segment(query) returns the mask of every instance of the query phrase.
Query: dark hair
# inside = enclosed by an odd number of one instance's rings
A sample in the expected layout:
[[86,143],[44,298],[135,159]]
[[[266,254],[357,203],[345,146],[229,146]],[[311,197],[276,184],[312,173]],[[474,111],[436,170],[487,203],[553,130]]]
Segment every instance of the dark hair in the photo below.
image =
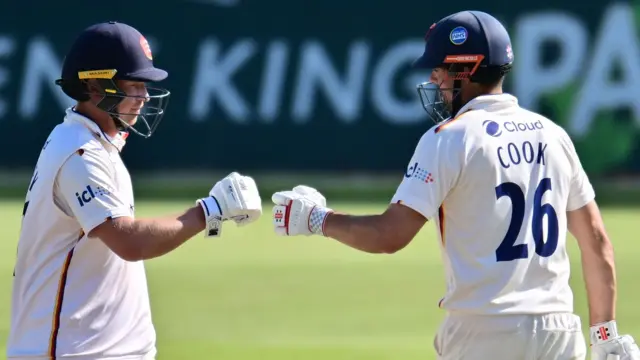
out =
[[[478,67],[473,75],[468,78],[473,82],[488,87],[493,87],[499,84],[507,74],[511,71],[512,65],[509,64],[498,66],[484,66],[482,65]],[[476,65],[472,63],[466,64],[462,64],[452,64],[448,67],[448,71],[455,73],[468,73],[470,69]]]
[[475,83],[488,87],[492,87],[497,86],[512,69],[512,64],[506,64],[499,66],[485,66],[487,67],[480,66],[476,71],[471,77],[470,80]]

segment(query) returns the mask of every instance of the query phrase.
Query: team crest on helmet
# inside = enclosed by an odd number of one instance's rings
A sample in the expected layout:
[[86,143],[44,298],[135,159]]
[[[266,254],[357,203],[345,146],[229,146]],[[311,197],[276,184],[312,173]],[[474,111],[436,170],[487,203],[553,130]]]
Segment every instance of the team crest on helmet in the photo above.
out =
[[148,42],[144,36],[141,36],[140,39],[140,44],[146,57],[150,60],[153,60],[150,46]]
[[450,36],[450,41],[455,45],[461,45],[465,42],[466,42],[468,35],[467,29],[461,26],[458,26],[451,31]]

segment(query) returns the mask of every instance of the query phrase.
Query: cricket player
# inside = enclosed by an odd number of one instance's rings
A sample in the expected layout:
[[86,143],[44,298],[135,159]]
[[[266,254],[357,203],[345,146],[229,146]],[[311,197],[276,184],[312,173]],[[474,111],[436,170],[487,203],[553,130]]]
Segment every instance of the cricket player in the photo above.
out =
[[26,196],[14,275],[10,331],[7,346],[7,359],[76,359],[80,360],[153,359],[156,354],[156,336],[150,310],[149,296],[143,260],[159,257],[170,252],[204,229],[207,237],[220,236],[223,222],[232,219],[240,225],[249,224],[261,216],[261,201],[253,178],[233,173],[215,184],[209,195],[198,200],[194,206],[177,215],[144,219],[134,219],[134,196],[130,176],[120,155],[129,132],[150,137],[165,113],[169,91],[145,86],[166,79],[168,72],[154,67],[149,43],[139,31],[123,23],[110,22],[93,25],[80,34],[64,60],[61,79],[56,82],[77,104],[67,110],[64,121],[55,127],[43,146]]
[[424,53],[414,64],[430,73],[430,80],[417,88],[425,110],[437,123],[422,136],[408,165],[403,179],[386,211],[381,215],[357,216],[338,213],[327,207],[325,198],[314,188],[303,186],[273,194],[275,231],[281,235],[323,235],[365,252],[376,253],[393,253],[405,247],[429,219],[435,222],[446,272],[446,293],[439,304],[447,313],[433,343],[440,360],[556,360],[585,359],[587,351],[579,317],[573,314],[573,294],[569,284],[570,268],[566,239],[567,229],[574,235],[580,248],[589,304],[592,359],[640,359],[640,351],[630,335],[619,335],[615,317],[616,285],[612,245],[605,230],[592,187],[567,133],[549,119],[520,107],[516,98],[502,91],[503,78],[511,68],[514,58],[509,35],[501,23],[489,14],[476,11],[464,11],[446,17],[430,27]]

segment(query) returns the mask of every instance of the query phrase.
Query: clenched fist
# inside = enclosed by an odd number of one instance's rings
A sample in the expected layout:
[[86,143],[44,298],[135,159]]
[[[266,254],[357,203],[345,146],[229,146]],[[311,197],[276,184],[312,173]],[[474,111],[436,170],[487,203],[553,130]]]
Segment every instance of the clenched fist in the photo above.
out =
[[255,180],[248,176],[243,176],[235,172],[233,172],[215,184],[210,192],[208,197],[197,200],[204,212],[206,221],[205,237],[216,237],[221,235],[221,230],[222,222],[228,220],[233,220],[237,225],[242,226],[256,221],[262,215],[262,203]]
[[272,200],[275,205],[273,208],[273,219],[275,232],[279,235],[289,236],[300,235],[324,234],[324,226],[327,215],[332,212],[332,209],[326,207],[326,200],[324,196],[315,189],[304,185],[299,185],[288,191],[283,191],[277,192],[272,195]]

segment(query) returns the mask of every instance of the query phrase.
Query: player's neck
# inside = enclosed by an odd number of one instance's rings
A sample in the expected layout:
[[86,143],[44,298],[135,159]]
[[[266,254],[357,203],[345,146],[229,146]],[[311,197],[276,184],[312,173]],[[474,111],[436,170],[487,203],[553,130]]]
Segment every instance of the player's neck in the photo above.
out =
[[96,123],[105,134],[111,137],[115,137],[119,132],[115,125],[114,121],[109,114],[99,109],[94,105],[89,103],[83,102],[84,103],[79,103],[74,107],[75,111],[81,114]]
[[503,94],[503,91],[502,86],[498,86],[490,89],[482,95],[492,95]]
[[478,88],[474,97],[474,98],[479,96],[488,95],[493,95],[502,94],[503,90],[501,85],[497,85],[499,86],[486,87],[482,87]]
[[480,96],[489,95],[494,95],[503,94],[503,91],[502,86],[494,86],[496,87],[486,88],[478,88],[471,90],[466,98],[466,100],[464,96],[463,98],[465,104],[474,99]]

